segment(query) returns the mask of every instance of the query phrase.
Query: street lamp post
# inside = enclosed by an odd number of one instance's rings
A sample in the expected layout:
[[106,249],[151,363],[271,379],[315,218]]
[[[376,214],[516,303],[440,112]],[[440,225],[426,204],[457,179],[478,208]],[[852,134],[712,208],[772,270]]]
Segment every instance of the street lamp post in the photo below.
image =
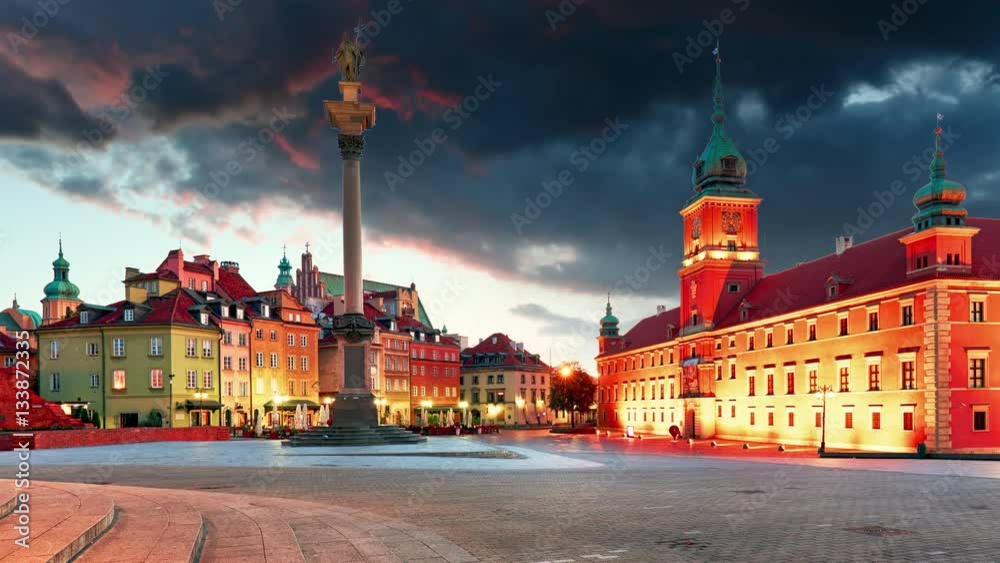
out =
[[175,374],[171,373],[168,377],[168,406],[167,410],[166,415],[168,419],[168,427],[172,428],[173,412],[174,410],[172,396],[172,391]]
[[282,424],[280,413],[278,409],[279,405],[283,402],[283,397],[277,394],[272,397],[272,405],[275,419],[272,423],[272,427],[276,427],[280,428]]
[[462,400],[464,401],[460,401],[458,405],[460,409],[462,409],[463,414],[462,415],[462,426],[469,426],[467,418],[468,418],[468,414],[467,410],[469,406],[469,402]]
[[826,418],[826,411],[827,399],[833,397],[834,395],[833,387],[828,385],[821,386],[815,394],[817,399],[822,399],[821,430],[821,443],[819,449],[819,453],[821,454],[825,453],[825,440]]

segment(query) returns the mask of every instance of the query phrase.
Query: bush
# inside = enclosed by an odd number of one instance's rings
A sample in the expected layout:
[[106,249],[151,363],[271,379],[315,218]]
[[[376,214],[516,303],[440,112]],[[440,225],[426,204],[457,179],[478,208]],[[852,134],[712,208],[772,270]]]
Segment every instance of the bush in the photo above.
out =
[[146,427],[163,427],[163,414],[158,410],[151,410],[148,414],[146,418],[139,426]]
[[93,424],[95,428],[102,428],[102,421],[100,416],[97,411],[92,411],[90,420],[91,424]]
[[78,417],[81,422],[85,424],[91,422],[90,417],[90,413],[89,409],[81,408],[78,413]]

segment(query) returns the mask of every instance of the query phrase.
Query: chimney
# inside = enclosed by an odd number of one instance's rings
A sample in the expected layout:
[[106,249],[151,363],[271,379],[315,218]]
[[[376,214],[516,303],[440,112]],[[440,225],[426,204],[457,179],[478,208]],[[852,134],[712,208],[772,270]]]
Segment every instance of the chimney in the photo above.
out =
[[137,268],[131,267],[126,267],[125,274],[125,279],[127,280],[140,274],[139,270]]
[[656,308],[657,315],[664,313],[666,309],[665,305],[657,305]]
[[835,238],[836,248],[836,253],[838,256],[843,254],[847,250],[853,246],[853,236],[849,235],[842,235]]
[[223,261],[221,265],[222,269],[235,274],[239,272],[239,263],[234,261]]

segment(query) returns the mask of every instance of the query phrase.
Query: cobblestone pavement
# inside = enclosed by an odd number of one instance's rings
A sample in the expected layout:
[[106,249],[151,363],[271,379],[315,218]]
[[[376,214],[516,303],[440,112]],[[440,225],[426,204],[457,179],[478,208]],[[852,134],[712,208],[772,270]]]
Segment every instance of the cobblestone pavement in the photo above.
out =
[[1000,480],[968,476],[968,463],[987,464],[978,472],[993,473],[993,462],[933,462],[933,468],[911,473],[918,461],[896,460],[867,471],[864,463],[838,459],[838,468],[819,466],[804,458],[801,464],[665,454],[646,444],[638,451],[625,440],[543,436],[533,432],[512,432],[484,439],[491,445],[512,445],[600,463],[598,468],[525,471],[473,471],[453,469],[445,459],[437,470],[407,470],[372,468],[285,468],[109,466],[33,466],[33,478],[245,493],[329,502],[412,522],[451,541],[483,561],[565,562],[608,561],[905,561],[984,561],[1000,559]]

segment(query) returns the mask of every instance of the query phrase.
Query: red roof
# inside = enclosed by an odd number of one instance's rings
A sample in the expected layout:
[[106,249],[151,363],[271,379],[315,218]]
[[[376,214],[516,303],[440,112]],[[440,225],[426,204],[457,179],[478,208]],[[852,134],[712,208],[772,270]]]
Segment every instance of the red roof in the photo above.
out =
[[142,273],[127,279],[126,281],[158,280],[161,279],[176,280],[178,279],[177,275],[170,271],[165,270],[149,273]]
[[672,334],[675,338],[679,332],[680,322],[680,308],[678,307],[642,319],[636,325],[626,332],[621,340],[609,340],[604,355],[616,354],[631,349],[637,349],[667,341],[668,327],[673,326]]
[[209,275],[214,275],[213,269],[205,265],[195,262],[185,261],[184,264],[185,271],[189,272],[206,274]]
[[[130,324],[160,324],[175,323],[201,326],[200,320],[192,313],[187,310],[199,303],[184,290],[177,289],[163,296],[149,298],[145,306],[136,306],[135,311],[135,320],[126,322]],[[125,300],[107,306],[114,309],[113,313],[109,312],[90,322],[85,326],[96,325],[107,325],[123,323]],[[79,313],[73,317],[48,325],[53,328],[72,327],[80,326]]]
[[[1000,219],[968,218],[966,224],[981,230],[972,240],[972,274],[939,273],[935,272],[914,279],[907,278],[906,249],[898,240],[914,229],[908,228],[851,247],[840,255],[832,254],[766,276],[743,297],[750,307],[746,320],[741,320],[738,306],[722,315],[716,325],[716,329],[723,329],[777,315],[806,309],[827,303],[853,298],[936,277],[983,279],[1000,279],[1000,268],[995,260],[996,249],[1000,247]],[[619,345],[613,340],[603,355],[610,355],[667,341],[667,324],[680,327],[679,307],[641,320],[625,334]],[[832,276],[850,283],[842,286],[837,298],[833,301],[827,298],[827,282]]]
[[225,291],[232,300],[239,301],[252,297],[257,296],[257,291],[243,278],[241,274],[222,268],[219,272],[219,278],[217,282],[218,287]]
[[503,333],[496,333],[484,339],[477,345],[463,350],[462,367],[478,367],[475,359],[477,354],[489,355],[504,354],[501,365],[522,366],[534,366],[548,369],[546,364],[525,349],[518,352],[513,341]]
[[968,218],[967,225],[980,228],[980,232],[972,239],[973,254],[972,258],[973,270],[970,275],[931,273],[912,280],[907,278],[906,248],[898,239],[914,230],[909,228],[853,246],[840,255],[831,254],[764,277],[744,298],[751,307],[746,320],[741,320],[738,307],[722,316],[715,327],[723,328],[761,319],[778,314],[811,308],[828,302],[826,283],[833,276],[851,282],[841,288],[836,301],[853,298],[904,285],[913,281],[939,277],[1000,278],[1000,271],[995,271],[994,258],[1000,245],[1000,219]]

